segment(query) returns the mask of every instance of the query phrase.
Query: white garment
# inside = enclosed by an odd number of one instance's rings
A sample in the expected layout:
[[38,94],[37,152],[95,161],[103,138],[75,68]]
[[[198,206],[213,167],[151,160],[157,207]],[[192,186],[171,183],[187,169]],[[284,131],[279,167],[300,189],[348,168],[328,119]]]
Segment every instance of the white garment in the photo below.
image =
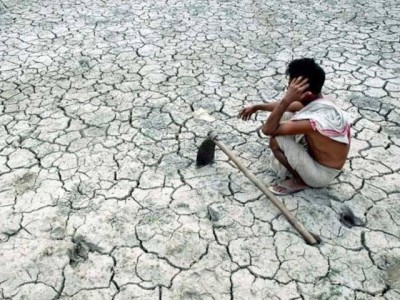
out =
[[[300,175],[302,179],[308,186],[315,187],[324,187],[331,183],[340,172],[339,170],[321,165],[312,158],[305,147],[297,142],[292,134],[287,136],[276,136],[276,139],[290,166]],[[279,166],[278,169],[273,169],[277,171],[277,175],[283,177],[289,173],[283,165],[282,165],[274,158],[278,162]]]
[[290,120],[302,120],[309,119],[314,130],[318,130],[321,134],[341,143],[349,144],[350,140],[350,130],[351,120],[347,113],[343,111],[332,102],[324,97],[311,102],[293,116]]

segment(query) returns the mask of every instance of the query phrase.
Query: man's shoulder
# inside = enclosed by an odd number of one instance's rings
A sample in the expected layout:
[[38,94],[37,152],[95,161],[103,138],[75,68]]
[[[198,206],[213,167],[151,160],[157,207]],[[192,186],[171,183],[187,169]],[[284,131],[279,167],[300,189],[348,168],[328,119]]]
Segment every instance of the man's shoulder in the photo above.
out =
[[317,99],[312,101],[306,105],[298,112],[305,111],[314,111],[327,112],[331,110],[334,110],[341,113],[345,113],[345,111],[338,106],[332,99],[328,98],[319,98]]

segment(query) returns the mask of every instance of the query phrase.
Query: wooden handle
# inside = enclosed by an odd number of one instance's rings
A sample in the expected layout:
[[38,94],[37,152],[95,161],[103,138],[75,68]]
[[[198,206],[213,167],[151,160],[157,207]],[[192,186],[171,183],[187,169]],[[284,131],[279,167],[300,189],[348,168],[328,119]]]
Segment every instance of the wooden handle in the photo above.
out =
[[311,233],[298,221],[295,217],[284,205],[271,191],[267,189],[267,185],[263,183],[242,164],[238,159],[223,143],[219,141],[214,133],[210,132],[209,136],[216,144],[235,164],[246,176],[248,178],[268,197],[271,201],[283,214],[289,222],[304,238],[308,244],[313,245],[318,243]]

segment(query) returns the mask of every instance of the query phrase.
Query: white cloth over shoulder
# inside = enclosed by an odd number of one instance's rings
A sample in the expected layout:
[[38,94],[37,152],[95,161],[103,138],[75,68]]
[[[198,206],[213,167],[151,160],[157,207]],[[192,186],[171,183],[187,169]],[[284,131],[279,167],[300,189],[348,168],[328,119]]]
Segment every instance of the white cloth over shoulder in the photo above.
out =
[[314,130],[318,130],[321,134],[341,143],[349,144],[350,136],[350,130],[351,120],[347,113],[343,111],[331,101],[325,98],[321,98],[311,102],[293,116],[290,120],[302,120],[309,119]]

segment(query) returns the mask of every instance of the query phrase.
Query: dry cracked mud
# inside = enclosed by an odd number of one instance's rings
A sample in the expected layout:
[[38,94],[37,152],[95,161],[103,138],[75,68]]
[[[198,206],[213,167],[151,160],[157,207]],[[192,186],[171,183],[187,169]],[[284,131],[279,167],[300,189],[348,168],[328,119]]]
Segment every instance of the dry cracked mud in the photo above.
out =
[[[163,0],[70,0],[0,0],[0,298],[5,299],[49,300],[54,299],[333,299],[400,299],[400,159],[400,25],[398,0],[363,1],[359,0]],[[270,153],[267,139],[260,139],[254,131],[266,115],[258,114],[255,120],[244,122],[237,119],[238,110],[244,105],[281,98],[286,84],[284,69],[291,59],[305,56],[315,58],[327,72],[325,92],[353,117],[351,154],[343,172],[329,188],[307,191],[283,198],[284,203],[311,230],[323,239],[320,246],[308,246],[269,201],[218,151],[213,166],[196,169],[194,163],[197,148],[210,129],[216,130],[221,138],[259,178],[268,183],[274,178],[268,167]],[[340,212],[347,205],[367,225],[349,229],[340,222]]]

